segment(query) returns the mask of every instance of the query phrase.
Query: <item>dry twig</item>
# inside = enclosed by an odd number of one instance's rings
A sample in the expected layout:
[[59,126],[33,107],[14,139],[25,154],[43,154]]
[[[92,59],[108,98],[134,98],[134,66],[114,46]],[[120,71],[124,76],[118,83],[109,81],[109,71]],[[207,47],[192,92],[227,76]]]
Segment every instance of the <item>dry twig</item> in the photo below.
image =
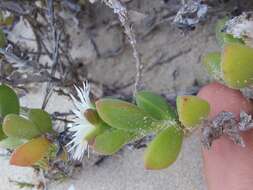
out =
[[128,15],[128,11],[127,10],[122,4],[119,0],[102,0],[106,5],[113,9],[115,14],[117,14],[120,21],[123,27],[124,27],[125,33],[127,36],[131,46],[133,50],[133,55],[135,60],[136,68],[136,75],[133,93],[134,97],[135,96],[141,85],[142,72],[143,66],[141,62],[140,54],[137,49],[137,45],[135,33],[132,26],[131,26]]
[[[53,36],[53,44],[52,61],[52,65],[51,76],[54,76],[56,72],[58,62],[59,54],[59,48],[60,34],[56,29],[55,17],[53,4],[53,0],[48,0],[48,13],[49,21],[51,29]],[[52,90],[53,86],[52,87],[52,82],[49,82],[46,89],[46,93],[43,101],[42,108],[42,109],[46,109],[45,108],[52,94]]]
[[247,131],[253,128],[253,123],[252,116],[247,114],[248,113],[242,112],[240,114],[240,121],[238,122],[234,114],[230,112],[221,112],[212,120],[205,120],[202,125],[202,140],[201,140],[204,147],[208,149],[211,147],[213,141],[219,138],[223,135],[227,136],[236,144],[238,144],[245,148],[245,144],[241,135],[242,132]]

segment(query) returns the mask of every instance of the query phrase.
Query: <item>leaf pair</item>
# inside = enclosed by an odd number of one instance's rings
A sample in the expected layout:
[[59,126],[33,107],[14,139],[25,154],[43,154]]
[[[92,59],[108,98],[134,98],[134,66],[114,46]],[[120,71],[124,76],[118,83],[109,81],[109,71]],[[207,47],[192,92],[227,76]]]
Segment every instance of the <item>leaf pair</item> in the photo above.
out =
[[147,91],[142,91],[136,94],[136,99],[137,105],[143,110],[148,113],[153,117],[160,121],[159,124],[164,127],[156,133],[158,134],[154,138],[150,143],[145,151],[144,158],[144,162],[145,168],[155,170],[162,169],[166,168],[175,162],[180,152],[183,139],[183,132],[178,123],[176,114],[174,110],[167,102],[163,97]]
[[34,165],[37,161],[41,160],[48,150],[52,143],[45,138],[40,136],[46,133],[53,131],[52,126],[51,119],[48,113],[40,109],[31,109],[28,114],[28,119],[15,114],[9,114],[4,118],[3,127],[4,133],[9,137],[4,140],[0,142],[0,146],[5,146],[5,148],[10,148],[15,150],[12,155],[10,161],[11,164],[19,166],[30,166]]
[[151,129],[152,125],[155,120],[150,115],[146,113],[135,105],[127,102],[116,99],[106,98],[100,100],[96,102],[96,108],[99,115],[102,120],[111,127],[106,130],[101,134],[96,137],[93,146],[94,150],[100,153],[105,155],[109,155],[113,154],[119,150],[127,143],[138,136],[143,135],[146,131]]
[[[145,153],[145,167],[149,169],[161,169],[166,168],[170,165],[175,162],[180,152],[183,140],[183,132],[178,123],[175,122],[174,125],[170,123],[168,128],[165,129],[160,132],[149,145]],[[195,96],[181,96],[177,98],[177,109],[179,117],[180,122],[187,128],[192,128],[198,126],[204,118],[206,118],[209,113],[210,109],[209,104],[205,101]]]
[[53,132],[52,126],[52,122],[49,114],[43,110],[39,109],[30,109],[28,113],[28,118],[26,118],[19,116],[20,107],[18,98],[15,92],[9,87],[5,85],[0,85],[0,115],[3,119],[3,123],[0,129],[0,147],[11,149],[16,149],[11,156],[10,163],[14,165],[23,166],[29,166],[33,165],[42,158],[47,153],[49,146],[53,144],[45,138],[40,136],[46,133]]
[[[180,125],[176,122],[173,123],[169,123],[168,127],[161,131],[157,135],[154,139],[149,145],[145,152],[145,167],[148,169],[162,169],[166,168],[175,162],[180,152],[183,140],[183,130],[178,126]],[[187,128],[192,128],[198,126],[203,119],[207,117],[210,111],[210,106],[206,101],[199,98],[195,96],[178,96],[177,99],[177,109],[179,117],[180,122]]]
[[112,154],[114,153],[125,144],[133,139],[144,136],[153,131],[159,133],[150,144],[145,152],[145,167],[151,169],[161,169],[167,167],[175,161],[180,151],[183,137],[183,132],[177,125],[175,112],[167,102],[165,99],[158,95],[147,91],[142,91],[137,93],[136,98],[137,106],[127,102],[115,99],[102,99],[95,103],[99,115],[102,119],[104,121],[112,127],[112,129],[107,131],[96,138],[94,149],[99,152],[105,154]]

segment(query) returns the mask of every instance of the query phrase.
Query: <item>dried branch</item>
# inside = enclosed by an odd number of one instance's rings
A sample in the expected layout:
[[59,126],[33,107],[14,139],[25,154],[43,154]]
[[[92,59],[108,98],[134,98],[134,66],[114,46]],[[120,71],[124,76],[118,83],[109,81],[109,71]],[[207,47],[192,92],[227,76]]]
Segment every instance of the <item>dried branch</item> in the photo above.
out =
[[240,121],[238,122],[234,114],[230,112],[220,112],[215,118],[210,121],[211,120],[205,120],[202,125],[202,138],[201,140],[204,147],[208,149],[211,147],[213,141],[219,138],[223,135],[227,136],[236,144],[238,144],[245,148],[245,144],[241,135],[242,132],[247,131],[253,128],[253,121],[252,116],[247,114],[248,113],[242,112],[240,114]]
[[19,68],[20,69],[28,69],[27,66],[29,67],[33,66],[31,67],[34,67],[34,65],[32,61],[27,61],[20,58],[13,53],[6,50],[7,49],[0,48],[0,54],[4,55],[5,57],[8,61],[9,62],[15,64],[14,66]]
[[[53,36],[53,47],[52,58],[52,63],[51,76],[55,76],[56,71],[58,62],[59,54],[59,50],[60,34],[56,29],[55,17],[53,4],[53,0],[48,0],[48,13],[49,21],[51,29]],[[52,95],[53,91],[52,92],[53,87],[52,82],[49,82],[47,85],[46,91],[43,102],[42,107],[44,110],[49,100]]]
[[133,55],[135,60],[136,68],[136,75],[133,93],[134,97],[139,89],[140,89],[141,83],[142,74],[143,66],[141,62],[140,54],[137,49],[137,45],[135,33],[132,26],[131,25],[129,20],[128,13],[127,9],[122,4],[119,0],[102,0],[106,5],[113,9],[115,14],[117,14],[120,21],[123,27],[124,27],[125,33],[127,36],[133,51]]

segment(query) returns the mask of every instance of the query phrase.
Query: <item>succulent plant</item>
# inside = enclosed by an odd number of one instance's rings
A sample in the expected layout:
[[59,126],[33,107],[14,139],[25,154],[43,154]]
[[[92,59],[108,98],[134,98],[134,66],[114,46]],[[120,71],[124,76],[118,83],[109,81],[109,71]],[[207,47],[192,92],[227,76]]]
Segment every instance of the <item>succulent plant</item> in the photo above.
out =
[[125,144],[142,137],[150,133],[154,133],[157,134],[153,141],[149,144],[144,157],[145,163],[145,167],[149,169],[162,169],[167,167],[175,161],[180,151],[183,138],[183,132],[178,121],[177,116],[174,110],[167,102],[164,98],[154,93],[147,91],[141,91],[136,94],[136,100],[137,106],[133,104],[121,100],[113,99],[101,99],[96,102],[96,108],[100,118],[112,128],[105,131],[96,137],[92,146],[95,151],[101,154],[108,155],[114,154],[122,148]]
[[10,162],[11,164],[19,166],[32,166],[38,161],[42,159],[46,155],[49,148],[54,145],[44,136],[47,133],[54,133],[52,126],[52,121],[50,115],[45,111],[41,109],[24,109],[21,116],[20,113],[20,109],[19,100],[15,92],[9,87],[3,84],[0,87],[0,115],[3,120],[0,129],[0,147],[12,150],[14,150],[11,157]]

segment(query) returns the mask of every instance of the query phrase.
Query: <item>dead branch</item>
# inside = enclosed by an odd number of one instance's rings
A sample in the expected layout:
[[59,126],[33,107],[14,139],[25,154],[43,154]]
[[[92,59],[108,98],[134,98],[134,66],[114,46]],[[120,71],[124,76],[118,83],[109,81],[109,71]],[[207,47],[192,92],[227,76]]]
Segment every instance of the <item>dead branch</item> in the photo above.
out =
[[125,33],[127,36],[133,51],[133,55],[135,60],[136,68],[136,76],[134,86],[133,94],[134,98],[137,92],[140,88],[141,84],[142,73],[143,65],[142,66],[140,55],[137,49],[137,45],[135,33],[132,26],[131,25],[129,20],[128,13],[127,9],[123,6],[121,2],[117,0],[102,0],[106,5],[113,9],[115,14],[117,14],[120,21],[123,27],[124,27]]
[[241,133],[245,131],[251,130],[253,127],[253,123],[252,116],[247,114],[248,113],[242,112],[240,114],[240,118],[239,123],[237,120],[234,114],[230,112],[220,112],[214,119],[210,120],[204,120],[203,124],[202,125],[202,137],[201,141],[204,147],[208,149],[210,149],[211,146],[213,141],[219,138],[223,135],[224,135],[230,138],[235,144],[238,144],[245,148],[245,144],[243,138],[241,137]]
[[[56,27],[54,9],[53,0],[48,0],[47,5],[48,3],[48,16],[52,34],[53,40],[53,46],[52,59],[52,63],[51,76],[55,76],[56,71],[58,62],[59,54],[59,48],[60,34],[57,30]],[[46,109],[45,108],[51,96],[53,91],[52,92],[53,87],[52,82],[49,82],[47,85],[46,92],[43,100],[42,109]]]

